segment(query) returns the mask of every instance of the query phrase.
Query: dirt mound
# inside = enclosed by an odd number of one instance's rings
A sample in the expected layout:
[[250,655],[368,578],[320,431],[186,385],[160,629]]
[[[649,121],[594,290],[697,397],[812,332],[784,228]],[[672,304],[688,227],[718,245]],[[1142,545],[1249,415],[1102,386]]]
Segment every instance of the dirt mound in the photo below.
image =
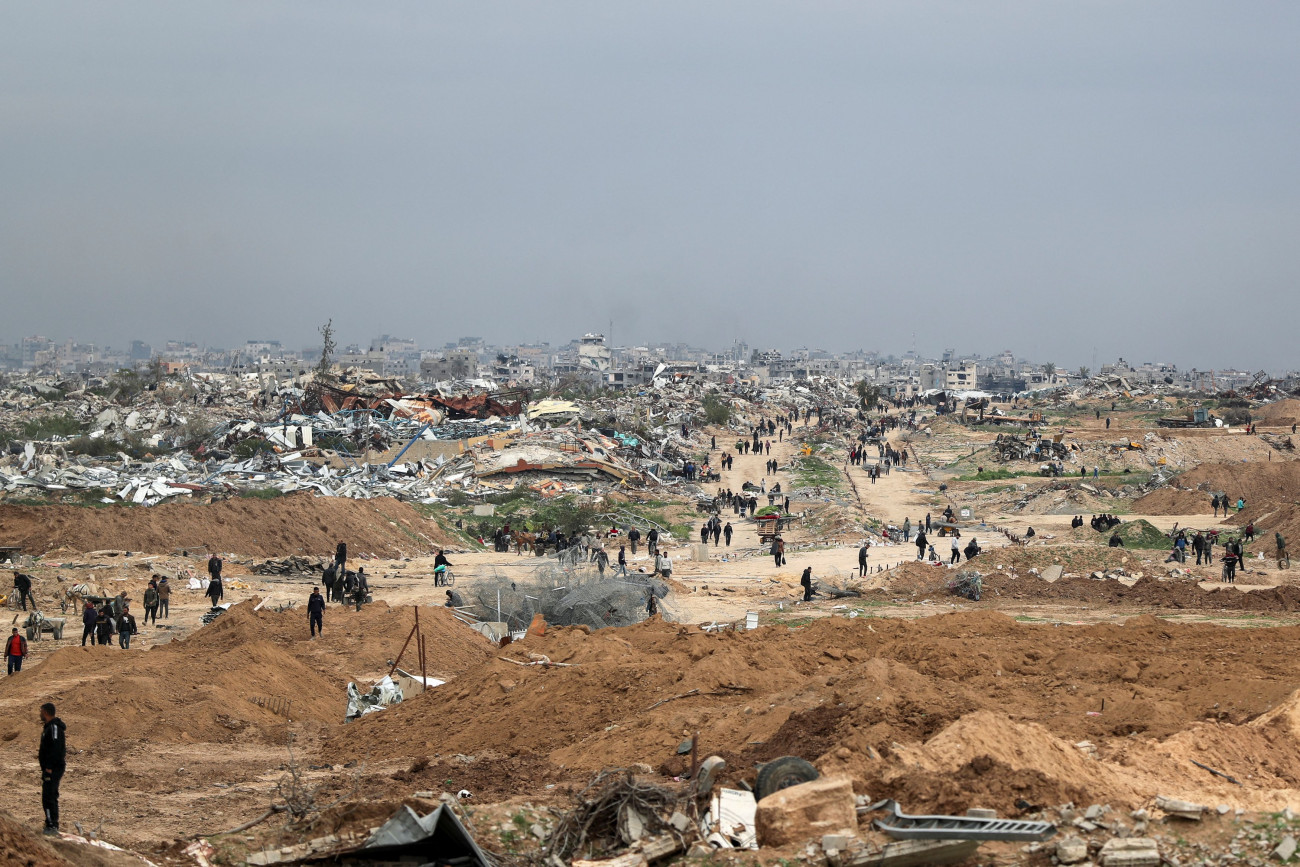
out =
[[0,864],[27,867],[70,867],[71,863],[59,855],[52,846],[36,834],[28,830],[7,813],[0,811]]
[[68,647],[55,652],[20,685],[31,691],[29,702],[32,714],[51,691],[56,693],[59,715],[69,724],[69,742],[82,749],[114,741],[146,739],[154,743],[232,743],[239,742],[284,743],[292,721],[325,725],[342,721],[345,701],[339,689],[300,661],[268,641],[255,641],[218,650],[203,648],[195,652],[180,641],[129,656],[111,647]]
[[1149,515],[1196,515],[1213,513],[1209,496],[1202,492],[1185,490],[1174,488],[1160,488],[1136,500],[1133,507],[1136,512]]
[[1274,426],[1288,426],[1300,423],[1300,400],[1292,398],[1286,398],[1260,407],[1252,411],[1252,415],[1258,425],[1273,427]]
[[[391,779],[409,786],[414,790],[453,791],[468,789],[476,801],[483,802],[506,800],[518,796],[521,791],[544,791],[548,785],[557,784],[566,776],[565,770],[535,756],[525,755],[511,757],[463,755],[434,761],[427,756],[416,758],[407,769],[392,773]],[[587,777],[580,775],[573,782],[584,783]],[[556,786],[563,792],[567,787]]]
[[1122,549],[1112,549],[1105,544],[1110,534],[1098,534],[1088,526],[1071,532],[1078,533],[1083,541],[1076,544],[1062,544],[1018,546],[1008,546],[987,549],[971,562],[971,567],[984,573],[998,568],[1024,570],[1035,568],[1041,570],[1052,565],[1062,565],[1064,572],[1088,572],[1118,567],[1133,559],[1135,555]]
[[339,539],[348,541],[350,551],[389,557],[411,556],[430,552],[434,547],[453,543],[434,522],[424,518],[409,504],[389,498],[362,500],[316,497],[308,492],[270,500],[237,498],[210,503],[169,503],[152,507],[130,506],[93,507],[0,505],[0,533],[6,544],[21,545],[26,552],[120,550],[166,554],[181,548],[205,548],[210,551],[266,557],[294,554],[320,555],[332,553]]
[[948,582],[955,577],[956,571],[950,570],[941,565],[933,565],[914,560],[904,562],[889,570],[881,576],[881,591],[895,597],[901,596],[905,597],[912,596],[924,597],[947,588]]
[[[1020,623],[996,613],[939,615],[914,621],[826,618],[798,631],[778,626],[740,633],[708,633],[658,622],[588,634],[576,629],[554,630],[509,647],[506,654],[522,660],[532,651],[569,667],[518,666],[492,657],[453,684],[327,735],[323,753],[332,760],[434,753],[537,758],[576,772],[641,762],[671,770],[680,741],[699,730],[701,751],[722,753],[734,768],[746,769],[778,752],[802,755],[825,769],[850,768],[857,777],[905,791],[904,771],[917,766],[936,775],[929,795],[923,778],[914,794],[950,809],[959,790],[939,786],[939,775],[960,773],[985,797],[1061,802],[1083,791],[1137,801],[1139,788],[1124,782],[1123,768],[1103,768],[1073,745],[1086,739],[1097,745],[1167,739],[1212,716],[1220,724],[1243,725],[1287,701],[1293,689],[1289,669],[1269,661],[1288,657],[1300,628],[1228,631],[1220,627],[1166,623],[1146,615],[1118,625],[1074,627]],[[1300,739],[1275,733],[1281,748],[1300,748]],[[1211,744],[1204,763],[1232,759]],[[1225,642],[1237,651],[1231,669],[1222,665]],[[1288,785],[1280,773],[1268,785]]]
[[[391,607],[383,601],[365,605],[360,613],[347,606],[328,606],[324,616],[322,639],[310,642],[306,610],[297,608],[279,612],[265,608],[255,612],[257,598],[233,607],[210,625],[194,633],[182,643],[189,653],[211,652],[218,653],[259,640],[279,646],[340,687],[348,681],[384,673],[400,653],[414,623],[414,609],[409,606]],[[488,639],[455,619],[445,607],[421,607],[419,612],[429,675],[445,679],[454,677],[491,657],[497,649]],[[401,667],[409,672],[418,667],[413,643],[402,658]]]
[[[31,713],[52,694],[78,748],[143,738],[155,743],[284,743],[290,728],[317,732],[342,722],[347,680],[370,682],[385,673],[405,641],[413,621],[412,609],[372,605],[360,612],[332,607],[326,612],[323,638],[309,641],[305,610],[254,611],[257,599],[239,605],[187,638],[135,653],[122,653],[111,647],[65,647],[10,685],[11,697],[26,689]],[[481,635],[453,619],[446,610],[425,609],[420,612],[431,676],[451,677],[490,658],[495,648]],[[409,649],[403,665],[416,668],[414,651]]]
[[[1202,464],[1178,476],[1169,488],[1160,489],[1137,500],[1134,504],[1134,511],[1152,514],[1194,514],[1211,513],[1210,498],[1212,492],[1225,492],[1234,505],[1238,497],[1244,498],[1248,506],[1294,502],[1300,486],[1300,460],[1274,460],[1264,461]],[[1173,507],[1184,508],[1193,504],[1193,497],[1198,495],[1204,500],[1201,506],[1190,512],[1169,511]],[[1192,492],[1185,496],[1171,496],[1171,491]]]
[[1130,587],[1116,580],[1074,576],[1062,578],[1050,584],[1033,575],[1017,575],[995,572],[982,572],[985,600],[995,596],[1008,599],[1084,603],[1092,607],[1112,607],[1122,610],[1176,610],[1287,613],[1300,611],[1300,588],[1287,586],[1246,591],[1232,586],[1203,590],[1194,578],[1156,578],[1146,574]]
[[1085,786],[1062,782],[1034,769],[1017,769],[989,756],[978,756],[952,772],[938,772],[916,769],[903,773],[889,773],[887,768],[880,767],[877,774],[868,773],[859,781],[854,782],[874,799],[892,798],[905,806],[906,810],[914,814],[937,814],[960,815],[973,805],[994,809],[1002,816],[1012,817],[1069,802],[1086,804],[1092,800]]
[[1147,521],[1141,518],[1124,522],[1114,528],[1113,533],[1119,536],[1127,548],[1152,549],[1164,549],[1170,547],[1171,543],[1165,533]]
[[1255,524],[1256,542],[1247,544],[1248,555],[1261,550],[1270,558],[1276,557],[1277,549],[1275,534],[1281,532],[1294,557],[1300,540],[1300,505],[1290,504],[1278,506],[1270,504],[1261,504],[1247,509],[1229,519],[1228,523],[1243,528],[1250,523]]

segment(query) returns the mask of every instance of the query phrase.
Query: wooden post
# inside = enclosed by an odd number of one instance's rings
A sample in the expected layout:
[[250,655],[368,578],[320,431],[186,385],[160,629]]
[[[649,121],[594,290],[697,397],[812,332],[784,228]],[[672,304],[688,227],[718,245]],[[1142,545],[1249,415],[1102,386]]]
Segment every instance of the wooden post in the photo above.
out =
[[391,677],[400,662],[403,655],[407,647],[418,630],[418,623],[411,631],[394,661],[388,674]]
[[419,638],[421,667],[421,675],[423,679],[422,688],[422,692],[427,691],[427,676],[426,659],[425,642],[422,633]]

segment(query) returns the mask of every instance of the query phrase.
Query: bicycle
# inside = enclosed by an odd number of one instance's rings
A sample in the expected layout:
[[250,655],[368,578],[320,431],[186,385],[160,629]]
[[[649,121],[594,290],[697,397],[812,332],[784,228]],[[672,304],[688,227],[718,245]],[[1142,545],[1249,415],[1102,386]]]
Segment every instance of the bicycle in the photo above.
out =
[[435,586],[440,587],[453,587],[455,582],[454,574],[449,570],[444,570],[443,572],[434,572]]

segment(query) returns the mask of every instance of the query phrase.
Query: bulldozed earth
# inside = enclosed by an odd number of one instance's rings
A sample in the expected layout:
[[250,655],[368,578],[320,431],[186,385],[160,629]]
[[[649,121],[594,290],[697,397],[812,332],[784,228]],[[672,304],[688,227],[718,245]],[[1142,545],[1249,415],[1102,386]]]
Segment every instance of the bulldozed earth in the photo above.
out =
[[[997,433],[941,418],[888,438],[916,458],[874,482],[845,459],[850,431],[811,427],[772,445],[780,471],[764,476],[765,455],[741,455],[717,482],[645,493],[594,491],[596,515],[655,510],[666,525],[699,528],[698,494],[759,480],[783,483],[800,518],[785,532],[787,565],[776,566],[750,519],[722,510],[738,534],[732,544],[695,547],[683,532],[665,534],[675,565],[659,614],[622,628],[507,623],[517,637],[501,647],[465,621],[502,619],[500,612],[450,610],[431,576],[433,551],[448,551],[462,596],[484,582],[599,580],[592,566],[480,545],[471,504],[418,509],[407,503],[294,496],[155,506],[0,505],[1,543],[19,547],[43,609],[71,620],[63,639],[34,639],[26,666],[0,685],[0,755],[12,773],[0,794],[0,840],[21,864],[141,863],[135,855],[39,837],[38,706],[51,700],[68,726],[69,772],[63,784],[65,824],[157,863],[195,864],[194,841],[208,841],[210,863],[241,863],[249,854],[377,827],[405,802],[424,812],[451,801],[480,845],[510,864],[543,859],[546,836],[596,773],[619,767],[656,786],[683,787],[698,757],[725,758],[724,786],[753,786],[756,766],[786,755],[800,756],[870,800],[895,798],[906,812],[960,814],[971,808],[1054,822],[1096,844],[1111,835],[1151,835],[1183,861],[1208,860],[1256,823],[1300,807],[1300,582],[1277,563],[1274,533],[1299,534],[1293,456],[1234,431],[1160,433],[1145,449],[1115,448],[1117,438],[1145,442],[1146,419],[1117,413],[1111,431],[1081,410],[1058,421],[1071,430],[1074,477],[1040,477],[1035,463],[983,465]],[[139,601],[151,576],[175,581],[170,618],[141,628],[132,650],[81,644],[67,589],[83,581]],[[322,637],[310,639],[304,603],[319,573],[265,565],[293,555],[319,563],[343,539],[372,576],[374,603],[327,606]],[[951,507],[982,552],[959,567],[981,573],[979,600],[952,593],[958,568],[925,562],[890,529]],[[418,674],[421,654],[407,642],[419,610],[425,674],[443,682],[378,712],[344,723],[347,684],[366,690],[395,667]],[[1234,585],[1221,581],[1222,540],[1209,564],[1171,560],[1169,534],[1177,528],[1235,537],[1251,521],[1259,534]],[[228,610],[207,626],[200,579],[206,552],[226,559]],[[1053,849],[990,844],[971,863],[1048,863]],[[1073,516],[1118,515],[1128,546],[1108,548],[1109,531],[1070,527]],[[1165,821],[1157,797],[1210,806],[1204,822]],[[1210,515],[1211,491],[1247,501],[1242,513]],[[769,862],[808,854],[789,846],[730,855]],[[799,574],[811,567],[819,593],[802,603]],[[949,538],[930,535],[940,560],[949,561]],[[870,539],[867,574],[858,576],[858,548]],[[736,432],[718,428],[695,436],[734,442]],[[632,572],[652,567],[643,549],[628,561]],[[821,460],[815,472],[799,460],[804,449]]]

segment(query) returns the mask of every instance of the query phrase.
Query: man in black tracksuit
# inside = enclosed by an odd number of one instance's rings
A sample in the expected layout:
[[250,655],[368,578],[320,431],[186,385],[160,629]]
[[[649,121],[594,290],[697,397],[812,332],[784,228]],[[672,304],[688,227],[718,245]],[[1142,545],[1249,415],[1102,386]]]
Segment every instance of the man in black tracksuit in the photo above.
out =
[[323,613],[325,609],[325,599],[321,594],[318,587],[313,587],[307,607],[309,616],[310,632],[313,639],[319,634],[323,634]]
[[58,834],[59,816],[59,785],[66,768],[66,725],[56,716],[55,707],[51,702],[41,705],[40,716],[43,726],[38,755],[42,778],[42,804],[45,818],[44,833],[48,835]]

